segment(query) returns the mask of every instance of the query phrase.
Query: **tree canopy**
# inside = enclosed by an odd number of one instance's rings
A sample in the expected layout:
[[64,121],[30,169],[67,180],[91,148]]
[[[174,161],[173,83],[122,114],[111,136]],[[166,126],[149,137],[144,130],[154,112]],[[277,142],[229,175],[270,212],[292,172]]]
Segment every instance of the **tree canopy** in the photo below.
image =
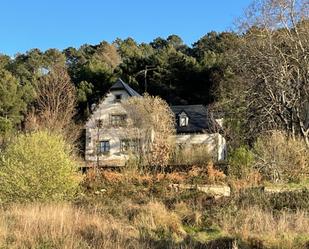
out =
[[121,39],[117,38],[111,43],[103,41],[95,45],[85,44],[78,48],[69,47],[61,51],[54,49],[43,51],[32,49],[13,58],[0,54],[0,129],[2,133],[25,127],[23,123],[31,111],[36,108],[40,95],[41,84],[43,78],[58,79],[61,75],[51,75],[54,68],[63,68],[64,74],[72,84],[72,91],[76,96],[76,109],[74,119],[83,122],[89,117],[91,106],[99,101],[119,76],[139,92],[161,97],[169,104],[198,104],[211,105],[219,112],[224,112],[228,137],[236,145],[253,141],[258,133],[270,129],[282,129],[293,136],[300,135],[308,141],[309,132],[308,97],[308,7],[305,0],[260,0],[253,3],[240,23],[238,32],[209,32],[189,46],[178,35],[172,34],[165,38],[159,37],[148,43],[138,43],[133,38]]

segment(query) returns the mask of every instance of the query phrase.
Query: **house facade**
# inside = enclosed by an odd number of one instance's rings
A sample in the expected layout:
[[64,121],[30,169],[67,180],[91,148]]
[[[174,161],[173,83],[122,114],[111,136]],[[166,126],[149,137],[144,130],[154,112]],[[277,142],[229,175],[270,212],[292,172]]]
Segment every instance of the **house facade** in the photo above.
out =
[[[135,91],[128,85],[120,79],[119,79],[110,89],[99,104],[94,108],[92,114],[86,123],[85,127],[86,133],[86,138],[85,159],[88,167],[99,166],[124,166],[129,157],[129,152],[136,151],[140,145],[141,141],[135,137],[134,127],[127,125],[130,121],[125,109],[120,103],[130,97],[141,97],[141,95]],[[186,105],[184,106],[171,106],[171,110],[175,113],[177,134],[175,136],[175,140],[177,144],[183,144],[186,146],[193,146],[197,144],[206,144],[216,160],[224,160],[226,155],[226,150],[225,139],[218,131],[214,129],[215,125],[209,122],[209,116],[206,107],[199,105]]]
[[174,113],[176,122],[175,126],[176,130],[175,140],[176,144],[188,147],[197,147],[200,145],[206,146],[209,153],[216,161],[226,160],[227,154],[226,141],[222,134],[223,132],[222,119],[214,119],[210,111],[205,106],[201,105],[178,105],[176,106],[171,106],[171,109]]
[[130,133],[132,128],[128,128],[127,123],[129,122],[126,111],[122,106],[121,102],[133,96],[140,97],[140,95],[120,79],[110,88],[110,89],[103,99],[93,110],[92,114],[86,123],[85,130],[86,128],[86,138],[85,159],[89,167],[98,165],[99,166],[124,166],[126,161],[128,158],[128,151],[137,146],[137,142],[134,137],[130,137]]

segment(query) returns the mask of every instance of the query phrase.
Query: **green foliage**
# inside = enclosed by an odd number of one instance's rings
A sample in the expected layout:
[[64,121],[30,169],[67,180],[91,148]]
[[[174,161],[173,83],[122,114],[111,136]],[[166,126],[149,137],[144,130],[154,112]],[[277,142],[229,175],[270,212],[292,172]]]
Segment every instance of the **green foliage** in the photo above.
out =
[[243,146],[236,149],[230,153],[229,158],[229,166],[230,164],[229,170],[229,174],[241,179],[246,177],[250,172],[252,169],[254,157],[254,155],[250,150]]
[[291,211],[304,210],[309,210],[309,190],[305,189],[294,191],[287,191],[276,193],[265,193],[262,188],[253,188],[249,189],[245,189],[234,199],[234,203],[238,207],[249,207],[256,206],[265,210],[271,210],[278,211],[287,210]]
[[80,102],[87,102],[87,100],[89,97],[93,92],[93,90],[94,86],[90,83],[86,81],[82,81],[78,84],[77,89],[77,100]]
[[16,78],[9,72],[5,70],[0,70],[0,103],[1,133],[5,133],[17,124],[19,124],[23,118],[23,114],[26,110],[27,104],[24,99],[27,96],[28,86],[21,86]]
[[175,35],[171,35],[166,38],[168,39],[166,39],[169,44],[170,45],[177,49],[183,48],[187,47],[183,44],[183,41],[179,36]]
[[10,61],[10,57],[5,55],[0,54],[0,69],[4,69],[3,68],[5,69],[8,65]]
[[77,165],[70,155],[70,148],[64,141],[61,136],[49,134],[48,132],[38,132],[34,133],[20,135],[7,146],[1,158],[0,165],[0,198],[1,202],[21,202],[44,201],[62,200],[72,197],[76,192],[79,182],[79,178],[77,172]]
[[13,129],[12,121],[9,119],[4,117],[0,117],[0,133],[2,137],[5,137],[11,133]]

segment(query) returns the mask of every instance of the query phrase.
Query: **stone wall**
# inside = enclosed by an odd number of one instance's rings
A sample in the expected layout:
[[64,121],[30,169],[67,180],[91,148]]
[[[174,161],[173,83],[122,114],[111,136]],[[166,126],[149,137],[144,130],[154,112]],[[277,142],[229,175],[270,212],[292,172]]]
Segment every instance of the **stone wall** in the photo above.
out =
[[203,192],[211,196],[218,197],[229,197],[231,194],[231,190],[229,186],[225,185],[202,185],[182,184],[170,184],[169,187],[172,190],[177,191],[175,192],[182,190],[199,190],[197,191]]

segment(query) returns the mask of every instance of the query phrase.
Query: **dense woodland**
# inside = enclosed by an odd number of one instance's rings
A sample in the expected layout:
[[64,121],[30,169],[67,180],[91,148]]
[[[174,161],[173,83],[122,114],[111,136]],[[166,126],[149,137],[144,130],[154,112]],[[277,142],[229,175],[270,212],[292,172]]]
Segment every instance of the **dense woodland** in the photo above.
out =
[[[308,145],[309,128],[308,105],[309,92],[308,81],[308,28],[307,3],[290,6],[279,3],[266,6],[263,15],[259,12],[245,18],[241,21],[237,32],[209,32],[191,45],[184,44],[180,36],[171,35],[166,38],[159,37],[148,43],[137,43],[133,38],[117,39],[111,43],[104,41],[96,45],[85,44],[78,48],[69,47],[61,51],[54,49],[43,51],[35,48],[22,54],[17,54],[12,58],[6,55],[0,55],[0,107],[0,131],[3,138],[13,131],[30,129],[36,126],[47,126],[37,120],[67,120],[66,128],[71,122],[82,125],[89,115],[92,105],[100,100],[119,76],[140,93],[147,92],[151,95],[158,95],[171,104],[199,104],[210,105],[212,109],[226,118],[226,132],[231,145],[251,144],[257,134],[266,130],[283,129],[293,136],[301,135]],[[53,89],[58,87],[58,97],[47,99]],[[55,99],[59,101],[66,94],[71,95],[62,103],[55,104]],[[65,109],[68,115],[60,117]],[[48,84],[58,86],[47,89]],[[49,129],[56,124],[48,124]],[[268,13],[269,19],[264,18]],[[292,10],[293,16],[289,15]],[[27,120],[31,121],[29,126]]]
[[[5,55],[1,55],[1,85],[6,85],[8,81],[12,84],[11,89],[6,89],[7,93],[3,93],[3,112],[1,116],[6,116],[13,126],[18,125],[35,102],[37,89],[41,87],[38,83],[43,76],[55,67],[65,67],[76,89],[78,109],[77,114],[77,119],[83,121],[89,114],[89,110],[92,104],[98,102],[119,76],[140,93],[147,91],[150,95],[159,95],[171,104],[210,104],[215,102],[219,97],[216,91],[223,78],[230,77],[225,53],[235,48],[239,36],[234,33],[225,32],[221,33],[212,32],[207,34],[191,46],[186,45],[178,35],[171,35],[166,38],[157,38],[148,44],[144,43],[138,44],[132,37],[124,40],[117,39],[111,44],[105,41],[95,45],[86,44],[77,49],[72,47],[60,51],[56,49],[50,49],[44,52],[37,49],[33,49],[23,54],[17,54],[13,59]],[[8,95],[11,102],[5,101],[5,95]],[[14,106],[13,110],[9,106]]]

